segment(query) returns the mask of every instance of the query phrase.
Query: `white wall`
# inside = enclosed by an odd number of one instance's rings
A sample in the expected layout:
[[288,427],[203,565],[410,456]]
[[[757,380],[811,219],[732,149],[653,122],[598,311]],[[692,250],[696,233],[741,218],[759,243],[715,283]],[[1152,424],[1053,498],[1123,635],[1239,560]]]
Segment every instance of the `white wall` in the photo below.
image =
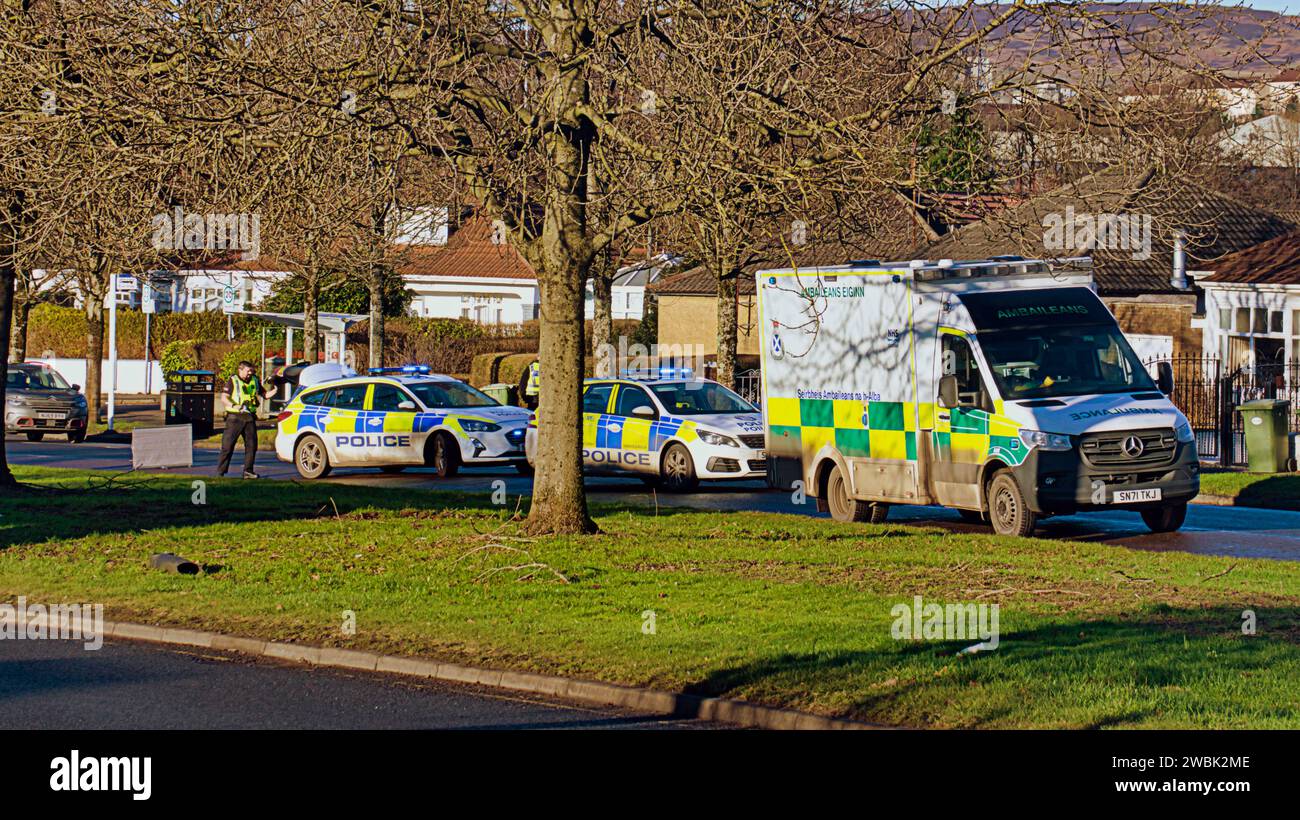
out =
[[449,277],[437,279],[408,277],[405,284],[413,295],[411,307],[415,315],[442,318],[468,318],[488,324],[515,324],[534,318],[539,300],[538,288],[535,282],[526,280],[517,284],[506,284],[504,280],[479,280],[467,281],[463,278]]
[[[152,363],[150,380],[146,386],[146,364],[145,360],[119,359],[117,365],[117,392],[122,393],[142,394],[147,393],[159,394],[165,387],[165,381],[159,364],[155,359]],[[57,358],[48,359],[28,359],[28,361],[40,362],[48,365],[60,373],[67,382],[81,386],[83,392],[86,385],[86,364],[85,359]],[[107,393],[111,376],[108,360],[103,360],[102,365],[103,393]]]

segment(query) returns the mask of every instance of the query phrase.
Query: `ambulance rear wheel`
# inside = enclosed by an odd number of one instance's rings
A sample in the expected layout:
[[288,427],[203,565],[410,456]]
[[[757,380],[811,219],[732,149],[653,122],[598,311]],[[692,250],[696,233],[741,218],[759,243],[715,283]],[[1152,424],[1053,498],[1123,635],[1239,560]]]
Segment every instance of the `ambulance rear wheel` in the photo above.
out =
[[406,469],[405,465],[385,465],[380,468],[382,472],[389,474],[397,474],[402,472]]
[[1184,523],[1188,506],[1184,503],[1177,505],[1152,509],[1142,510],[1141,515],[1144,522],[1153,532],[1158,533],[1172,532],[1178,530]]
[[326,449],[322,440],[314,435],[306,435],[295,444],[294,462],[298,472],[305,479],[312,480],[326,476],[331,470]]
[[431,445],[432,449],[429,460],[430,464],[440,478],[450,478],[456,476],[461,463],[459,448],[455,441],[448,434],[440,433],[433,438]]
[[989,506],[989,518],[994,530],[997,534],[1023,537],[1031,536],[1037,524],[1038,516],[1030,509],[1018,483],[1010,471],[1004,469],[997,472],[990,483],[988,492]]
[[664,452],[661,461],[660,475],[663,488],[673,492],[687,492],[698,486],[698,478],[695,471],[691,454],[685,446],[678,443],[674,443],[669,445]]
[[868,502],[851,498],[848,486],[840,469],[837,465],[832,470],[827,482],[826,493],[827,503],[833,519],[837,521],[881,524],[888,518],[889,504]]

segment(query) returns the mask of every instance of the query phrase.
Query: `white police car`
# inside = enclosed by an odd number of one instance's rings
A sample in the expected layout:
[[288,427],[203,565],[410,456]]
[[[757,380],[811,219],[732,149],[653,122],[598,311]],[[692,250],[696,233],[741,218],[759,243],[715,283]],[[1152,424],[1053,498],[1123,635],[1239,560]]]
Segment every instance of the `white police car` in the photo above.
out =
[[[585,380],[583,396],[583,452],[586,472],[596,474],[629,474],[676,492],[693,489],[700,480],[761,479],[766,477],[765,432],[758,409],[719,382],[695,377],[688,368],[660,368],[625,372],[622,377]],[[537,435],[545,429],[539,413],[529,427],[525,446],[530,465],[535,457]]]
[[522,408],[504,406],[469,385],[446,376],[429,374],[426,366],[372,369],[367,376],[335,379],[302,388],[277,417],[276,457],[294,463],[300,475],[309,480],[326,476],[334,466],[376,466],[387,472],[399,472],[409,466],[431,466],[441,478],[454,476],[461,465],[513,464],[524,474],[531,472],[523,451],[525,431],[530,412]]

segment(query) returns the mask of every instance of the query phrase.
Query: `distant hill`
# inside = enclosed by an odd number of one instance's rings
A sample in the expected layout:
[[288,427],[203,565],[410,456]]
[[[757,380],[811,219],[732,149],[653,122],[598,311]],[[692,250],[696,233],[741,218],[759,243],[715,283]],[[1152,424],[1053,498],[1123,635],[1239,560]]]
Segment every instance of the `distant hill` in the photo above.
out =
[[[1142,33],[1153,40],[1168,42],[1170,53],[1191,50],[1190,60],[1197,60],[1214,69],[1236,73],[1268,74],[1283,68],[1300,65],[1300,15],[1288,15],[1241,6],[1195,6],[1161,3],[1122,2],[1090,4],[1089,15],[1125,31]],[[1032,16],[1026,16],[1012,26],[1005,26],[996,32],[984,51],[994,64],[1020,64],[1032,54],[1040,53],[1050,37]],[[971,26],[979,26],[993,19],[1009,6],[994,4],[977,6],[971,12]]]

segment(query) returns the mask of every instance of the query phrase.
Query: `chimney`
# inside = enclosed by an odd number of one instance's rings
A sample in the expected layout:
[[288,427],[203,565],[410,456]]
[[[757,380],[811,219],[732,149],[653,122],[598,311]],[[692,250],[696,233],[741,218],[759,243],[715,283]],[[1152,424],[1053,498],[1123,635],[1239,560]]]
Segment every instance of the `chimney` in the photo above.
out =
[[1172,274],[1170,282],[1172,287],[1179,290],[1187,290],[1189,286],[1186,269],[1186,260],[1183,235],[1181,231],[1174,231],[1173,265]]

